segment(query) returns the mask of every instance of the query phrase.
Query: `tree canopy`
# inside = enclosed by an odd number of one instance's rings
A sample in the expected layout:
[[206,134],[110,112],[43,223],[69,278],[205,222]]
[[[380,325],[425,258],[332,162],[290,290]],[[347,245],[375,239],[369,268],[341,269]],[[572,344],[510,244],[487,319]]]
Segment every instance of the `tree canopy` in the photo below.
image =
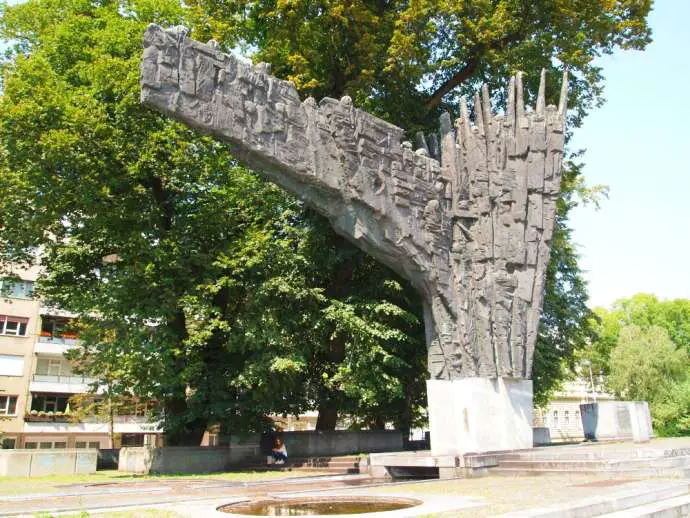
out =
[[408,130],[416,130],[418,125],[436,127],[439,111],[455,104],[460,95],[472,93],[484,82],[498,95],[518,69],[527,72],[528,90],[535,97],[541,68],[545,68],[553,84],[557,84],[564,66],[569,69],[573,78],[570,99],[571,121],[578,125],[589,109],[601,101],[603,78],[594,59],[617,49],[642,49],[651,39],[646,19],[651,7],[651,0],[581,0],[574,2],[543,0],[528,2],[517,0],[477,0],[462,2],[443,0],[388,1],[382,0],[361,0],[328,2],[321,0],[195,0],[192,4],[211,13],[216,21],[209,20],[209,29],[229,46],[244,44],[255,50],[256,59],[271,63],[277,76],[292,80],[303,94],[316,97],[351,95],[357,104]]

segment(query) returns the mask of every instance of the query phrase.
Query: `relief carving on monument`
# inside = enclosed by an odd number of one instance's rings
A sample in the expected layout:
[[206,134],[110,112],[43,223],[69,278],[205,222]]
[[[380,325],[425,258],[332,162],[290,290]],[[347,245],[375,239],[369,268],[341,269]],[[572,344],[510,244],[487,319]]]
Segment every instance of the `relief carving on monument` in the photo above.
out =
[[470,119],[467,103],[463,98],[460,117],[454,124],[447,113],[440,120],[440,136],[418,136],[417,149],[403,140],[404,130],[354,107],[350,98],[301,101],[293,83],[272,77],[268,64],[249,65],[208,45],[189,39],[182,29],[165,30],[152,24],[145,33],[141,74],[141,103],[234,145],[237,158],[303,200],[328,218],[336,231],[413,283],[424,299],[430,378],[453,379],[472,377],[530,378],[560,183],[567,96],[567,77],[563,79],[559,107],[545,105],[545,75],[543,71],[535,109],[525,109],[521,73],[511,80],[505,114],[493,115],[487,88],[474,97],[474,121]]

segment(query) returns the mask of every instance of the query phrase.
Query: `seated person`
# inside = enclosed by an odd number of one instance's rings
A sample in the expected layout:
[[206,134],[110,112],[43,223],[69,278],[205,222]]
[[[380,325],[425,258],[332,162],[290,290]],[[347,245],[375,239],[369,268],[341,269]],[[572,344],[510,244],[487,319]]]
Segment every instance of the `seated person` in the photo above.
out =
[[287,460],[287,450],[284,442],[281,437],[276,437],[272,451],[272,455],[274,460],[275,460],[275,464],[284,464]]

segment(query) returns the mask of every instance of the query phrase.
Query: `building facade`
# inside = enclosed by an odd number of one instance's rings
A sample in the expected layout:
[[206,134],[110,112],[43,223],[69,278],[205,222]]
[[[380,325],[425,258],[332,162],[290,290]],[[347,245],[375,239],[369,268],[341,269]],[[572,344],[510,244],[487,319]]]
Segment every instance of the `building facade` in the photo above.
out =
[[101,421],[94,417],[85,417],[76,423],[69,402],[73,395],[87,393],[94,381],[74,373],[72,364],[63,356],[69,349],[78,346],[78,337],[69,330],[70,315],[44,306],[33,294],[33,287],[39,273],[39,267],[28,269],[16,269],[11,276],[0,279],[0,443],[3,448],[107,448],[161,443],[161,436],[156,423],[150,423],[144,411],[114,417],[114,435],[111,440],[110,423]]

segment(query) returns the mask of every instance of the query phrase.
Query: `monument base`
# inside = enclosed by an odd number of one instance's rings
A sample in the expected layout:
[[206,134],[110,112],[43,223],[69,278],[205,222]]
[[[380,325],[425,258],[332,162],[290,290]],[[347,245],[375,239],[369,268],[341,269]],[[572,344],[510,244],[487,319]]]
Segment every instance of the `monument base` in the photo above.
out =
[[533,402],[532,381],[507,378],[466,378],[458,380],[427,380],[427,386],[429,421],[431,436],[431,455],[458,455],[529,448],[533,448]]

